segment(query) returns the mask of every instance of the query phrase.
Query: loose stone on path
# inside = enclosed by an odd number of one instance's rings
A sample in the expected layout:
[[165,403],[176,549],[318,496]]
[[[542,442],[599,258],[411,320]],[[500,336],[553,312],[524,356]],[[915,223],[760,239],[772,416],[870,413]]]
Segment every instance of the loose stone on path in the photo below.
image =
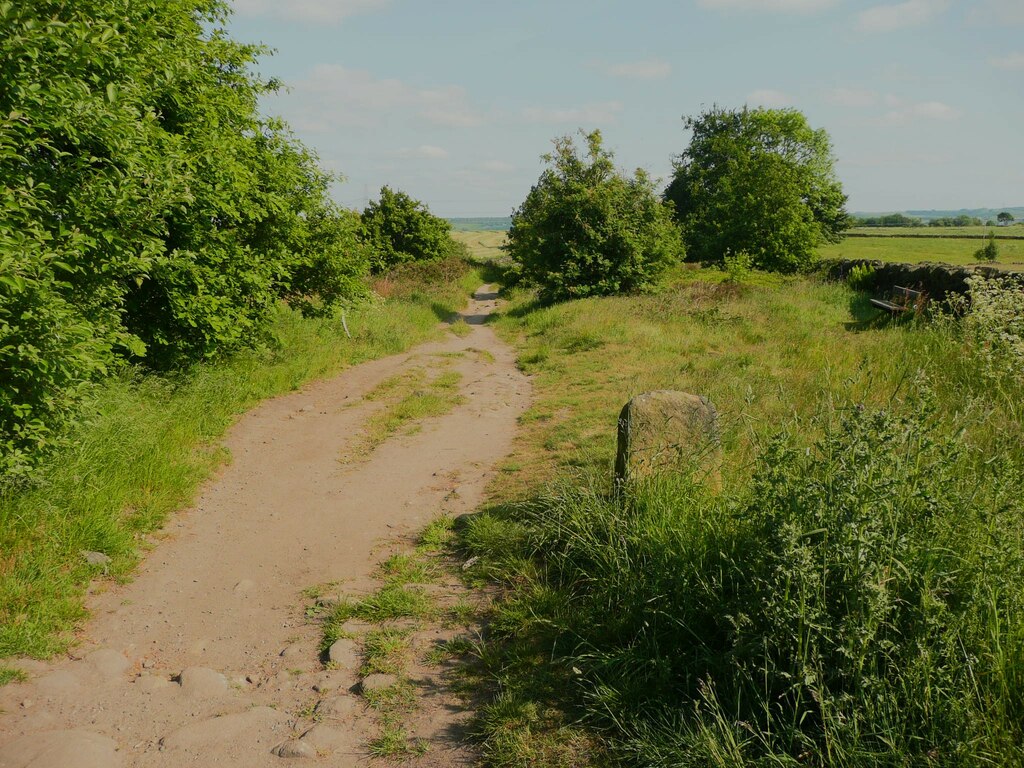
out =
[[342,638],[333,643],[328,652],[328,661],[337,666],[346,669],[357,669],[360,665],[358,645],[352,639]]
[[392,687],[398,683],[398,679],[396,675],[383,673],[373,673],[364,678],[359,685],[359,689],[363,693],[378,691]]
[[184,670],[178,675],[178,681],[184,694],[200,698],[210,698],[225,695],[228,691],[228,685],[226,677],[222,674],[210,669],[198,667],[192,667]]
[[317,752],[313,745],[303,741],[299,740],[297,741],[288,741],[278,745],[272,751],[273,754],[282,758],[316,758]]

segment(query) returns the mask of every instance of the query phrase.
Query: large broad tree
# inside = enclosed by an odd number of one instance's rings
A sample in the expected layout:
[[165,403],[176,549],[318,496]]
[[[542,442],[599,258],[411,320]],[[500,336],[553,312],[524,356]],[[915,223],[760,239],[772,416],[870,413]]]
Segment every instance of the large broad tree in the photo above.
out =
[[834,171],[834,159],[828,134],[824,129],[812,129],[801,112],[791,109],[744,109],[738,110],[713,109],[696,117],[683,118],[687,129],[693,133],[689,147],[675,159],[673,176],[664,197],[675,205],[675,215],[682,226],[688,259],[719,264],[729,254],[748,253],[759,268],[788,272],[799,270],[813,261],[816,248],[823,243],[837,241],[850,222],[845,209],[846,198]]
[[544,156],[548,166],[521,206],[514,212],[506,249],[523,279],[539,286],[543,300],[557,300],[641,290],[652,285],[665,267],[681,256],[681,242],[668,207],[659,200],[650,177],[639,168],[631,177],[619,173],[614,166],[612,153],[603,148],[599,130],[585,135],[587,154],[581,157],[571,136],[556,138],[554,152]]
[[218,357],[265,340],[281,296],[307,312],[325,313],[360,291],[367,260],[351,216],[334,208],[327,195],[330,178],[281,122],[261,117],[258,100],[278,86],[255,72],[264,48],[235,42],[224,31],[230,7],[220,0],[45,0],[0,2],[0,481],[24,473],[70,419],[87,384],[127,361],[163,369]]
[[1007,225],[1013,222],[1015,218],[1012,214],[1006,211],[998,213],[997,220],[1001,225]]

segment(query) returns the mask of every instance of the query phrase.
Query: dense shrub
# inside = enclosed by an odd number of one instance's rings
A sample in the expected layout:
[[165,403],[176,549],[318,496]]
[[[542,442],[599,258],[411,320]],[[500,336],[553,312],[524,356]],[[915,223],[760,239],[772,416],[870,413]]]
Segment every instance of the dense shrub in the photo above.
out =
[[599,130],[586,135],[587,157],[580,157],[572,137],[556,138],[554,152],[543,157],[549,166],[513,215],[506,248],[520,277],[538,285],[543,299],[554,300],[641,290],[652,286],[666,266],[679,259],[682,250],[679,235],[671,221],[670,211],[657,199],[651,179],[640,169],[631,177],[622,176],[614,167],[612,153],[603,148]]
[[363,238],[372,249],[372,271],[378,273],[403,263],[436,259],[449,255],[453,246],[449,221],[432,215],[425,204],[400,191],[393,191],[386,186],[381,189],[380,199],[369,204],[362,214]]
[[[827,414],[819,426],[824,435],[809,451],[787,434],[770,443],[758,460],[751,488],[718,498],[667,477],[640,489],[621,506],[601,488],[570,488],[510,511],[514,530],[499,538],[543,562],[516,572],[537,574],[533,591],[498,612],[494,630],[511,632],[519,643],[525,625],[545,640],[535,651],[572,679],[593,721],[632,764],[648,766],[900,766],[1019,765],[1024,756],[1024,624],[1024,542],[1019,469],[1013,462],[973,457],[959,434],[940,431],[926,400],[910,404],[908,417],[856,407]],[[494,518],[472,521],[466,540],[477,536]],[[500,560],[509,553],[482,551]]]
[[998,257],[998,248],[994,233],[990,232],[985,245],[983,246],[974,253],[974,258],[979,261],[985,261],[990,262],[995,261]]
[[161,368],[213,358],[263,339],[274,302],[286,295],[326,309],[354,287],[362,256],[350,263],[340,255],[341,243],[332,244],[333,256],[316,264],[313,249],[322,249],[339,214],[326,203],[327,177],[280,123],[259,118],[258,99],[277,84],[256,78],[251,68],[263,49],[234,42],[221,30],[227,7],[218,0],[45,0],[0,4],[0,262],[0,391],[0,478],[25,463],[59,431],[61,421],[72,413],[81,387],[125,358]]
[[835,242],[850,223],[845,210],[846,197],[836,176],[829,136],[823,129],[812,130],[803,114],[795,110],[747,109],[732,111],[715,108],[695,118],[685,118],[686,128],[693,133],[689,147],[676,159],[673,177],[664,196],[675,205],[675,215],[682,226],[688,259],[708,263],[721,263],[727,255],[742,252],[750,254],[758,268],[788,273],[809,266],[820,243]]

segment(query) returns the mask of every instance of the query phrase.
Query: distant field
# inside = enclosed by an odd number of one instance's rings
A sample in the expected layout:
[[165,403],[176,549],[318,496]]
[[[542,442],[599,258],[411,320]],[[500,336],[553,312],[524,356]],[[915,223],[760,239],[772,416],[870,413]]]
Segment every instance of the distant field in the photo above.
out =
[[499,231],[503,232],[508,230],[511,224],[511,217],[478,217],[474,218],[449,218],[448,220],[456,232],[463,231]]
[[990,232],[994,233],[997,238],[1024,238],[1024,223],[1010,226],[1000,227],[991,227],[985,226],[973,227],[856,227],[849,230],[848,234],[855,237],[869,236],[874,237],[906,238],[915,237],[936,238],[987,237]]
[[[894,238],[890,236],[848,238],[838,244],[820,248],[818,253],[822,258],[873,259],[894,262],[918,263],[928,261],[956,264],[978,264],[973,255],[983,242],[979,240],[951,239],[947,238]],[[1024,240],[1003,240],[998,243],[999,255],[995,265],[1015,271],[1024,271]]]
[[[818,254],[823,258],[872,259],[895,262],[917,263],[931,261],[953,264],[976,264],[973,254],[980,246],[980,241],[942,238],[924,239],[897,238],[881,236],[849,238],[838,244],[821,248]],[[468,246],[473,255],[485,258],[502,256],[500,248],[506,237],[505,232],[455,232],[453,236]],[[1005,240],[998,243],[999,255],[996,265],[1014,271],[1024,271],[1024,240]]]
[[477,257],[490,259],[500,257],[504,254],[500,249],[506,238],[506,233],[502,231],[454,231],[453,235],[454,239],[467,245],[472,255]]

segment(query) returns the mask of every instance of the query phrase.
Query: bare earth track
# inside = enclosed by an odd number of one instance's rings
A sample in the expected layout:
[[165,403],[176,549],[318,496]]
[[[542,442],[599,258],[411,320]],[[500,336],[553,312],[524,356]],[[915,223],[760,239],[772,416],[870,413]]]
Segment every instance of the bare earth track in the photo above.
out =
[[[304,588],[335,581],[345,593],[369,593],[376,564],[439,515],[471,512],[480,502],[495,464],[510,451],[517,420],[529,402],[529,383],[515,367],[513,353],[482,322],[496,305],[496,296],[483,286],[464,315],[471,332],[421,346],[408,353],[361,365],[296,393],[268,401],[238,420],[226,440],[234,461],[206,485],[193,508],[175,517],[131,584],[111,587],[90,597],[91,616],[72,657],[54,663],[20,662],[30,681],[0,688],[0,768],[97,768],[173,766],[373,765],[366,747],[379,727],[358,693],[358,661],[326,669],[318,653],[319,628],[305,618]],[[462,402],[445,415],[425,420],[417,433],[391,437],[358,463],[343,460],[382,403],[364,397],[381,383],[416,366],[438,366],[459,373]],[[427,669],[416,669],[422,700],[407,729],[430,750],[413,762],[441,766],[470,764],[475,757],[456,735],[466,709]],[[304,759],[290,760],[271,752],[280,746]]]

